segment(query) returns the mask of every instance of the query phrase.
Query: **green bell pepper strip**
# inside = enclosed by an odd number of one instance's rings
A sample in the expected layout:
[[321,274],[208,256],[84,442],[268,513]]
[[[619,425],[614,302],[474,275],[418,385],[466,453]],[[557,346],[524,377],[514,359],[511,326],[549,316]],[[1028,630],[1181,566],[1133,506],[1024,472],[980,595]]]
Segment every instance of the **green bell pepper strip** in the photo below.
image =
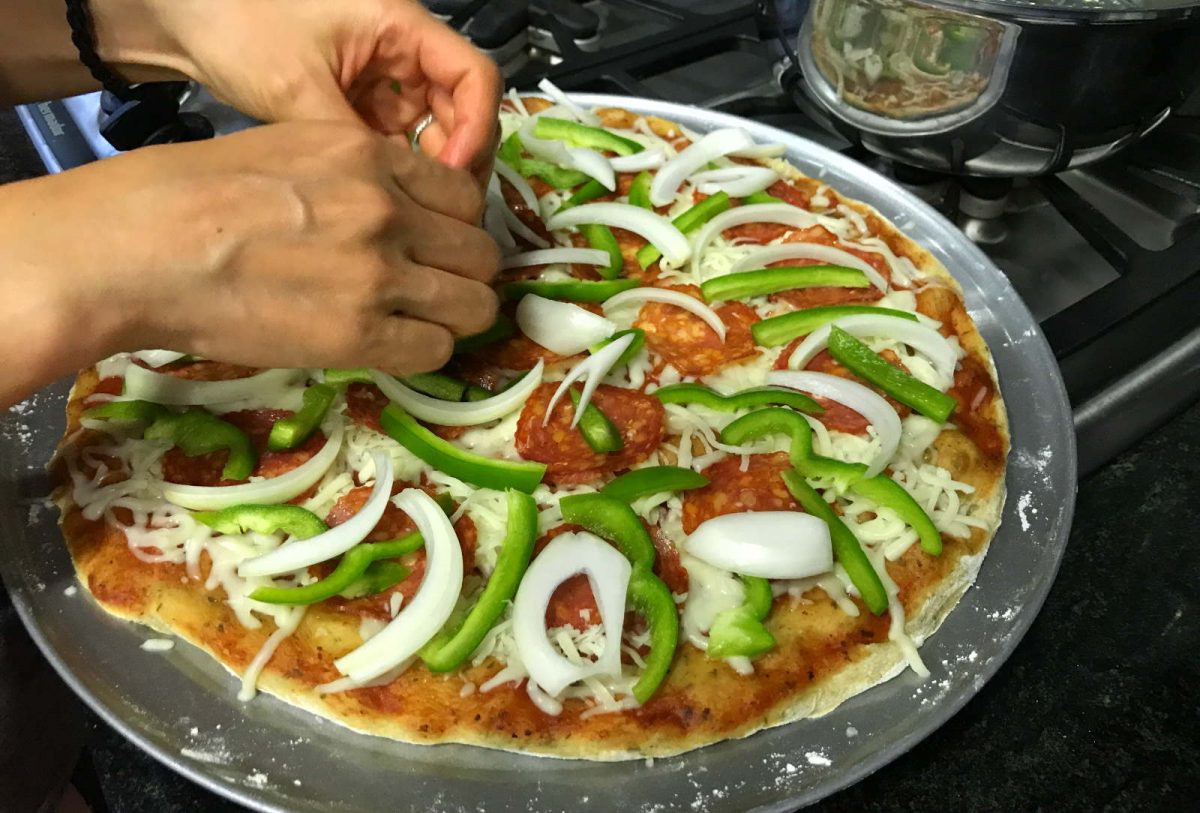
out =
[[628,200],[629,204],[645,209],[654,210],[654,207],[649,198],[649,191],[654,177],[647,171],[641,171],[634,179],[631,185],[628,195]]
[[624,259],[619,242],[609,227],[601,224],[585,224],[578,227],[590,247],[607,252],[610,258],[608,266],[599,266],[594,269],[603,279],[610,280],[620,277],[624,267]]
[[865,315],[889,316],[918,322],[916,314],[904,311],[880,307],[857,305],[833,305],[814,307],[787,313],[761,320],[751,326],[751,332],[755,342],[761,346],[775,346],[785,344],[833,321],[848,316]]
[[333,386],[341,386],[353,383],[363,383],[370,384],[374,382],[369,368],[361,367],[359,368],[325,368],[324,373],[324,383]]
[[[584,409],[577,426],[589,447],[594,451],[602,453],[610,453],[620,451],[623,447],[623,440],[619,430],[607,415],[590,401]],[[578,411],[582,397],[577,389],[573,387],[568,390],[573,406]]]
[[414,374],[401,379],[402,383],[414,390],[440,400],[456,402],[463,400],[467,387],[466,383],[445,374],[434,372]]
[[506,604],[513,599],[530,561],[537,536],[537,506],[535,500],[529,495],[510,489],[507,493],[507,527],[495,567],[477,601],[461,618],[461,622],[448,624],[420,650],[420,657],[432,672],[446,672],[456,669],[468,659],[504,612]]
[[602,128],[584,125],[573,121],[543,116],[536,120],[534,132],[537,138],[563,141],[575,146],[610,151],[622,156],[635,154],[644,150],[644,146],[640,143],[618,135]]
[[591,532],[613,543],[635,568],[652,569],[656,556],[655,547],[642,521],[627,503],[607,495],[596,492],[566,496],[560,500],[559,506],[565,522],[579,525]]
[[661,387],[653,393],[663,404],[697,404],[716,411],[731,412],[766,405],[781,405],[811,414],[821,414],[824,410],[820,404],[810,397],[796,391],[779,387],[765,386],[746,389],[726,396],[699,384],[681,383]]
[[701,285],[701,291],[706,301],[740,299],[771,294],[800,288],[819,287],[835,287],[864,288],[872,286],[865,274],[859,270],[830,265],[767,268],[731,274],[705,281]]
[[328,530],[328,526],[319,516],[300,506],[287,504],[269,505],[245,504],[230,506],[221,510],[194,512],[192,518],[222,534],[239,534],[249,532],[273,534],[281,531],[296,539],[308,539]]
[[161,417],[171,413],[167,408],[159,404],[143,400],[129,400],[127,401],[109,401],[85,410],[81,417],[85,419],[111,421],[123,424],[130,424],[137,423],[149,426]]
[[320,602],[338,595],[349,588],[365,573],[372,562],[383,559],[392,559],[415,551],[423,547],[423,539],[419,533],[414,532],[396,540],[359,544],[345,553],[334,571],[324,578],[311,584],[297,587],[259,587],[249,596],[252,600],[273,604],[308,605]]
[[494,459],[466,451],[439,437],[421,425],[397,405],[391,403],[381,412],[381,424],[386,433],[419,458],[440,471],[477,486],[496,489],[512,488],[529,493],[541,482],[547,467],[540,463]]
[[524,177],[536,176],[556,189],[570,189],[589,180],[589,176],[576,170],[561,168],[547,162],[522,156],[523,149],[517,133],[513,133],[501,146],[497,156]]
[[708,485],[709,481],[706,477],[690,469],[677,466],[662,465],[648,467],[632,470],[615,478],[600,489],[600,493],[612,498],[628,503],[651,495],[697,489]]
[[829,527],[834,555],[841,564],[869,610],[876,615],[880,615],[888,609],[889,601],[886,591],[879,576],[857,538],[841,520],[832,508],[812,486],[807,483],[802,475],[794,471],[788,471],[781,475],[788,490],[798,501],[806,512],[825,521]]
[[468,402],[474,402],[487,399],[497,394],[487,389],[473,384],[468,385],[465,393],[464,400]]
[[769,194],[764,191],[760,191],[749,195],[743,198],[745,204],[783,203],[787,203],[782,199]]
[[278,420],[272,426],[268,439],[268,448],[274,451],[292,449],[304,443],[317,429],[324,419],[337,393],[333,386],[326,384],[314,384],[306,389],[302,397],[302,408],[290,417]]
[[248,478],[256,465],[258,456],[248,436],[234,425],[200,409],[194,409],[181,413],[163,413],[144,432],[145,439],[169,441],[189,457],[193,457],[221,450],[227,450],[229,455],[221,475],[224,480],[243,480]]
[[516,331],[515,325],[511,319],[503,314],[500,314],[492,326],[481,332],[457,340],[454,345],[454,354],[465,353],[507,339],[514,335]]
[[745,575],[739,576],[745,588],[744,604],[718,612],[709,630],[707,655],[713,658],[744,657],[755,657],[775,648],[777,642],[763,623],[769,614],[774,598],[771,586],[767,579]]
[[524,280],[509,283],[503,286],[503,292],[506,299],[515,300],[530,293],[551,299],[577,302],[598,303],[603,302],[615,294],[640,286],[638,279],[618,279],[593,281],[585,280]]
[[928,514],[904,487],[883,473],[872,478],[859,480],[850,487],[852,491],[894,511],[902,520],[917,532],[922,549],[932,555],[939,555],[942,551],[942,541],[941,534]]
[[589,348],[589,352],[594,354],[613,342],[627,335],[632,335],[633,339],[625,350],[614,363],[614,367],[629,363],[643,349],[645,342],[645,331],[639,328],[631,328],[618,331],[608,338],[601,341]]
[[363,574],[337,594],[341,597],[350,600],[377,594],[390,588],[407,578],[411,571],[401,563],[386,561],[376,561],[369,564]]
[[940,423],[945,423],[957,407],[957,401],[952,397],[919,380],[908,373],[891,364],[849,333],[834,325],[830,333],[827,347],[831,356],[855,374],[878,387],[893,398],[927,417]]
[[610,191],[598,181],[593,179],[584,184],[569,197],[557,210],[556,214],[579,205],[589,202],[606,194]]
[[679,629],[678,611],[670,589],[646,567],[635,566],[627,590],[627,599],[635,611],[646,620],[650,637],[650,651],[645,659],[646,666],[643,672],[631,691],[640,704],[646,703],[658,689],[669,672],[678,643]]
[[722,443],[733,445],[743,445],[770,434],[785,434],[791,437],[789,459],[793,466],[805,476],[835,479],[842,490],[861,478],[868,468],[865,464],[845,462],[817,455],[813,451],[812,430],[807,420],[795,411],[780,407],[768,407],[741,416],[723,428],[719,436]]
[[[719,192],[694,205],[673,219],[672,224],[682,233],[687,234],[695,230],[719,214],[731,208],[731,201],[729,195],[724,192]],[[642,268],[646,269],[661,257],[661,251],[650,243],[637,251],[636,258]]]

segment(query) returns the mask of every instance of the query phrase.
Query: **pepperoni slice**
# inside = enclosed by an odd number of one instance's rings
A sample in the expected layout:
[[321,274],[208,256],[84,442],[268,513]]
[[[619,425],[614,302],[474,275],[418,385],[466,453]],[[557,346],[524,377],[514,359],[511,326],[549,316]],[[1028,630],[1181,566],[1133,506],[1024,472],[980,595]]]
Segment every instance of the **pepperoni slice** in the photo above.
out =
[[[816,417],[830,430],[853,434],[864,434],[870,424],[862,415],[842,404],[823,397],[815,398],[826,410]],[[860,379],[839,363],[833,359],[827,350],[822,350],[805,366],[806,370],[834,375],[858,382],[872,388],[886,399],[902,419],[911,413],[911,408],[896,401],[868,383]],[[774,365],[776,369],[787,369],[789,358],[805,337],[801,337],[789,344],[781,354]],[[908,371],[893,350],[887,349],[880,354],[884,359],[903,370]]]
[[[350,600],[337,597],[324,602],[336,610],[364,617],[371,617],[385,620],[391,618],[391,596],[399,592],[407,603],[415,596],[424,577],[426,554],[423,548],[396,560],[411,570],[405,579],[381,593]],[[415,531],[416,527],[408,515],[389,502],[380,521],[364,541],[372,542],[396,539]],[[342,524],[356,514],[366,502],[371,492],[370,486],[353,489],[337,501],[326,517],[327,524],[332,527]],[[472,520],[464,515],[454,525],[464,560],[464,574],[474,570],[477,541],[477,530]],[[414,486],[407,483],[398,483],[393,486],[393,494]],[[333,570],[334,564],[326,563],[320,570],[320,575],[326,575]]]
[[[326,438],[320,431],[315,432],[305,443],[294,449],[279,452],[267,450],[267,440],[272,426],[277,420],[291,416],[292,412],[284,410],[247,410],[223,414],[222,418],[245,432],[259,455],[258,462],[251,475],[268,478],[277,477],[307,462],[324,446]],[[171,448],[162,458],[163,477],[168,482],[199,486],[223,486],[246,481],[229,481],[221,479],[221,473],[229,454],[224,450],[189,458],[179,448]]]
[[655,527],[649,530],[656,549],[657,555],[653,570],[675,594],[683,594],[688,592],[689,586],[689,576],[680,559],[679,552],[674,543],[659,528]]
[[[501,179],[500,184],[503,197],[509,208],[523,224],[549,244],[554,242],[541,218],[539,213],[529,208],[517,190],[505,180]],[[515,239],[525,244],[530,249],[535,248],[519,235],[514,235]]]
[[810,209],[810,193],[798,189],[789,182],[784,180],[778,180],[765,190],[769,194],[799,208]]
[[771,301],[784,301],[798,309],[803,309],[821,306],[874,302],[882,298],[884,293],[872,285],[866,288],[822,287],[804,288],[781,292],[770,296]]
[[787,453],[779,453],[751,455],[746,471],[742,471],[742,456],[730,456],[706,468],[702,473],[711,482],[703,488],[686,492],[684,499],[682,525],[685,532],[690,533],[707,520],[721,515],[754,511],[775,511],[802,510],[788,491],[780,475],[792,467]]
[[259,368],[208,360],[178,361],[156,368],[150,368],[135,359],[135,363],[164,374],[183,379],[201,381],[219,381],[239,379],[254,375],[263,371]]
[[[635,326],[644,329],[648,347],[681,373],[688,376],[703,376],[713,374],[729,364],[753,357],[760,352],[752,337],[750,326],[760,320],[754,310],[744,303],[732,301],[714,309],[726,327],[726,335],[724,343],[712,328],[697,316],[676,306],[657,302],[648,302],[640,311]],[[700,299],[699,290],[694,286],[678,286],[670,288]]]
[[970,440],[987,456],[999,460],[1004,457],[1004,441],[993,420],[988,417],[991,405],[996,395],[994,382],[985,366],[973,355],[969,355],[961,360],[948,394],[959,403],[951,419]]
[[567,357],[559,355],[537,344],[522,333],[517,332],[512,337],[479,349],[470,354],[469,358],[475,363],[489,366],[495,369],[522,371],[532,369],[540,359],[548,365],[571,362],[581,359],[581,355]]
[[360,425],[374,430],[383,434],[380,418],[383,409],[390,403],[386,396],[373,384],[355,382],[348,386],[346,392],[346,414],[351,420]]
[[561,397],[547,425],[543,426],[546,409],[559,384],[547,383],[539,386],[523,406],[516,430],[516,449],[524,459],[548,464],[546,479],[551,483],[563,485],[591,482],[606,474],[623,470],[645,459],[659,447],[664,435],[665,413],[658,399],[639,392],[600,384],[591,400],[619,428],[624,444],[621,451],[607,454],[592,451],[578,429],[569,426],[574,414],[569,397]]

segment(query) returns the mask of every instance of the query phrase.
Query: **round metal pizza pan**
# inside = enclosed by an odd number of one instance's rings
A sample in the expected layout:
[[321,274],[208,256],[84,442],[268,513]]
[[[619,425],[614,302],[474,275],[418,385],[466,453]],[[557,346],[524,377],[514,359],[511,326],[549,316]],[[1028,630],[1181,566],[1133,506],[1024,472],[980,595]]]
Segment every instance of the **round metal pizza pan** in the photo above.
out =
[[462,746],[416,747],[361,735],[264,696],[242,705],[232,675],[186,643],[162,654],[138,648],[153,633],[105,614],[76,582],[47,495],[45,466],[62,431],[66,380],[15,407],[0,425],[0,566],[13,600],[42,649],[68,682],[106,721],[162,762],[218,793],[261,811],[495,810],[658,811],[686,807],[700,811],[791,810],[841,789],[899,756],[946,721],[979,690],[1019,643],[1049,590],[1067,539],[1076,488],[1076,460],[1071,415],[1057,365],[1032,315],[999,270],[950,223],[906,191],[848,158],[776,128],[679,104],[601,95],[578,95],[581,104],[613,105],[668,118],[698,131],[724,126],[744,127],[760,142],[784,142],[790,162],[844,194],[871,204],[944,263],[963,285],[968,309],[994,354],[1010,417],[1013,442],[1004,517],[975,585],[921,652],[933,675],[923,682],[909,672],[852,699],[824,718],[802,721],[669,759],[612,764],[541,759]]

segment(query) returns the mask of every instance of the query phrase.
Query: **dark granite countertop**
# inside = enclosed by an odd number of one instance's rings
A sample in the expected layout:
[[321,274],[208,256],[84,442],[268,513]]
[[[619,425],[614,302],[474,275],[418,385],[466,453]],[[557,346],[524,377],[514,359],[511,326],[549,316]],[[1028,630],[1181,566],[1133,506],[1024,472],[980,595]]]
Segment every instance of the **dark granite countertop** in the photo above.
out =
[[[948,724],[893,764],[811,809],[830,813],[884,811],[1152,811],[1193,809],[1200,794],[1200,545],[1196,533],[1200,518],[1200,405],[1195,405],[1080,485],[1074,527],[1056,584],[1026,638],[990,683]],[[230,813],[244,809],[209,793],[156,763],[89,713],[86,754],[99,787],[87,787],[90,771],[79,774],[85,795],[101,794],[110,813]],[[0,115],[0,183],[40,173],[40,165],[10,112]]]

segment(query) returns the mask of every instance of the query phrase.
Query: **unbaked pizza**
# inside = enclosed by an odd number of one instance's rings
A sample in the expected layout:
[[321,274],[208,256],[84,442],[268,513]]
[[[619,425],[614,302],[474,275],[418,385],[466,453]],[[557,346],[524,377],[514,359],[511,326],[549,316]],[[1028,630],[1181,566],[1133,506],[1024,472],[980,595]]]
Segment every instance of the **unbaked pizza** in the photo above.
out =
[[484,223],[504,250],[501,319],[485,333],[462,340],[443,371],[399,379],[374,370],[252,369],[160,350],[118,355],[78,375],[55,467],[62,528],[81,582],[105,610],[197,645],[239,677],[243,701],[261,690],[360,731],[417,743],[459,742],[549,756],[606,760],[669,755],[829,711],[844,700],[908,668],[927,675],[919,650],[972,582],[999,522],[1008,438],[994,367],[952,277],[935,259],[871,209],[787,164],[782,146],[758,143],[737,127],[702,133],[623,109],[586,110],[554,91],[548,99],[510,95],[500,112],[503,134]]

